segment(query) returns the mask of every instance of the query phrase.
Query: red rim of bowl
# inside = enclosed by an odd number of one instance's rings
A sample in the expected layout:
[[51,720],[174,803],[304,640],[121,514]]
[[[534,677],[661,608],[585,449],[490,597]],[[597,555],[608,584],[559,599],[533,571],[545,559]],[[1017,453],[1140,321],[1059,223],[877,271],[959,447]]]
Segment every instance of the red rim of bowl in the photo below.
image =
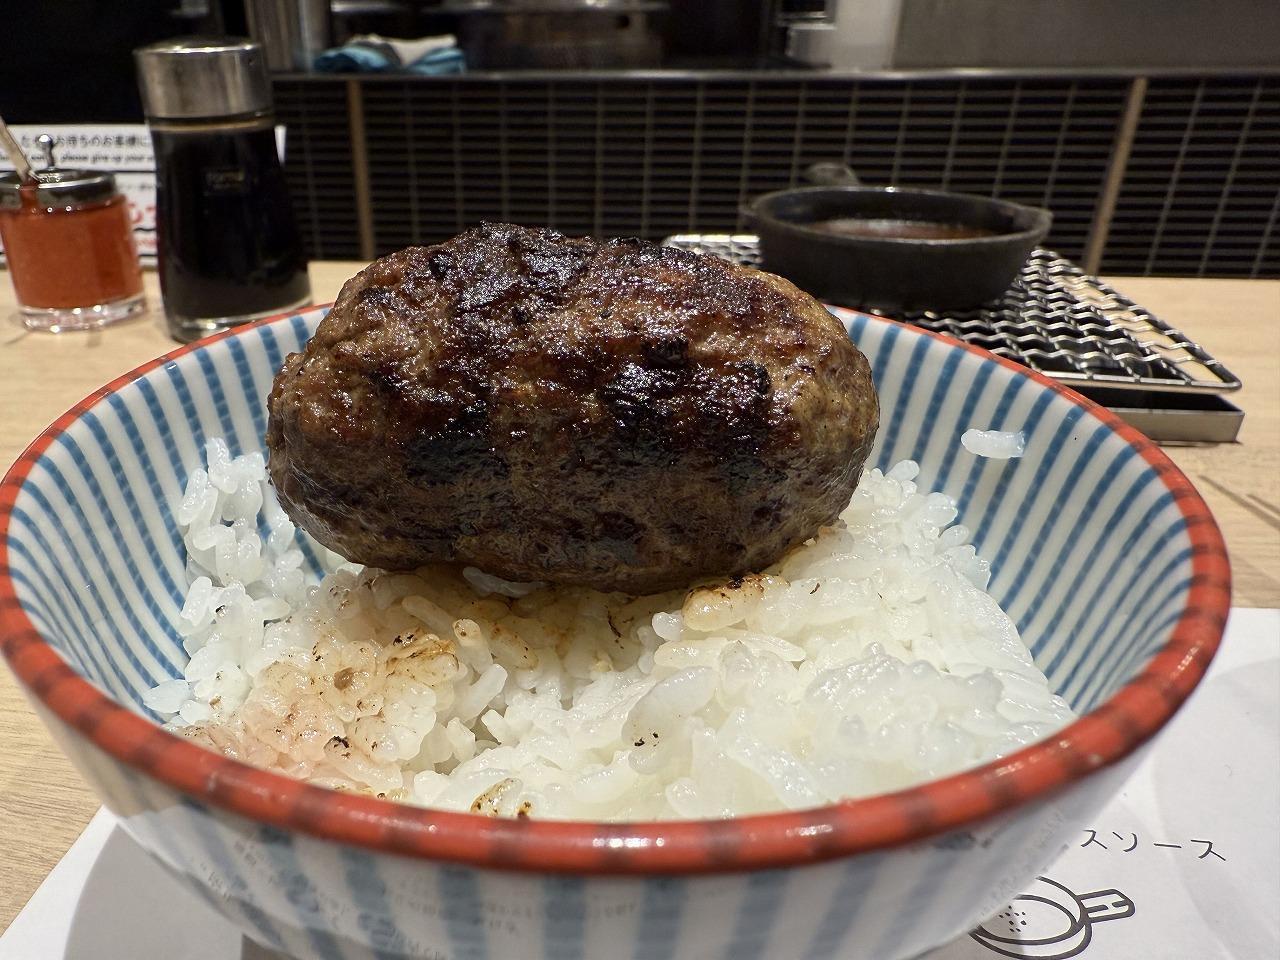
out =
[[651,874],[701,873],[794,866],[903,844],[955,829],[1051,793],[1131,753],[1168,721],[1197,685],[1220,642],[1230,603],[1230,571],[1223,540],[1210,512],[1188,480],[1152,442],[1105,409],[1030,369],[946,336],[910,329],[996,362],[1047,387],[1110,426],[1156,471],[1181,510],[1191,542],[1191,574],[1188,599],[1170,639],[1137,676],[1102,704],[1055,735],[997,761],[909,789],[809,809],[718,820],[613,823],[493,819],[473,814],[437,811],[320,788],[232,760],[169,733],[106,696],[74,670],[38,632],[20,605],[9,567],[8,532],[15,500],[33,465],[67,427],[101,399],[161,365],[218,340],[309,311],[292,311],[199,340],[140,366],[100,388],[55,420],[19,457],[0,485],[0,647],[17,677],[47,709],[105,753],[142,774],[208,804],[259,822],[382,852],[498,869],[540,872]]

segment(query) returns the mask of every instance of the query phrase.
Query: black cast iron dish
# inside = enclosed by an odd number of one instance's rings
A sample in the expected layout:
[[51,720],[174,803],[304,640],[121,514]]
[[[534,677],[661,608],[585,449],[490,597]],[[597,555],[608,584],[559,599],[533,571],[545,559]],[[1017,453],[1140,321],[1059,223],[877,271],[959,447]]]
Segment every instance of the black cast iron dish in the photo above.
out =
[[[815,164],[806,171],[806,178],[823,185],[773,192],[757,197],[743,211],[758,233],[764,269],[783,275],[808,292],[830,303],[887,311],[971,308],[1002,295],[1048,230],[1052,217],[1048,211],[990,198],[941,191],[862,186],[852,171],[838,164]],[[991,235],[959,239],[919,239],[888,236],[844,236],[808,226],[837,218],[926,222],[990,231]]]

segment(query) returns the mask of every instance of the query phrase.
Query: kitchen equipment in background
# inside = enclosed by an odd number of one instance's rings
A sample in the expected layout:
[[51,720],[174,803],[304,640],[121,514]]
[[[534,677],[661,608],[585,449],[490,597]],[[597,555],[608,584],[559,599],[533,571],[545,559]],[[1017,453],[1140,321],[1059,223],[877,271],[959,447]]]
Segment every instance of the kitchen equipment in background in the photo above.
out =
[[53,155],[54,140],[46,135],[39,138],[45,157],[44,167],[35,172],[0,120],[4,148],[18,172],[0,177],[0,233],[21,315],[27,328],[53,332],[100,327],[140,312],[145,304],[142,279],[126,201],[110,172],[58,168]]
[[440,12],[457,15],[459,39],[470,67],[476,69],[576,69],[657,67],[662,59],[662,40],[656,24],[669,11],[667,0],[444,0]]
[[900,0],[783,0],[778,22],[786,31],[785,49],[787,56],[796,61],[813,66],[845,70],[887,67],[893,64],[902,4]]
[[270,85],[261,48],[254,42],[231,38],[185,38],[155,44],[135,51],[140,87],[156,156],[158,268],[170,334],[184,342],[232,325],[304,305],[311,298],[306,264],[276,145]]
[[[1155,69],[1246,68],[1273,63],[1280,40],[1280,6],[1272,0],[1220,0],[1216,3],[1170,3],[1159,0],[1074,0],[1070,3],[1020,0],[971,0],[961,3],[944,0],[777,0],[777,28],[785,34],[786,54],[799,62],[842,70],[888,68],[900,70],[949,68],[1004,69],[1018,68],[1087,70],[1101,68]],[[1051,42],[1051,38],[1088,38],[1087,42]]]
[[268,70],[306,72],[312,70],[315,59],[319,54],[331,46],[332,34],[330,0],[244,0],[245,14],[251,39],[261,46]]
[[[847,0],[868,4],[893,3],[897,24],[890,65],[901,70],[955,67],[984,69],[1091,70],[1121,67],[1142,72],[1172,70],[1185,75],[1198,68],[1247,70],[1258,65],[1274,66],[1280,45],[1280,5],[1273,0],[1217,0],[1213,3],[1170,3],[1166,0],[1073,0],[1068,4],[1047,0],[966,0],[962,3],[945,0]],[[1205,102],[1206,113],[1212,114],[1214,108]]]
[[764,267],[784,276],[815,296],[843,306],[893,310],[970,308],[1003,294],[1032,250],[1047,233],[1052,219],[1048,211],[990,198],[939,191],[863,186],[848,167],[826,163],[811,165],[804,174],[812,182],[826,185],[771,192],[753,200],[742,212],[757,230]]
[[[1236,438],[1245,414],[1224,396],[1241,388],[1241,381],[1200,345],[1098,279],[1049,250],[1036,249],[1003,295],[977,308],[966,310],[880,312],[889,318],[961,340],[1020,363],[1054,379],[1105,406],[1154,440],[1185,443],[1230,442]],[[760,266],[759,239],[753,234],[684,234],[667,237],[664,244],[718,256],[746,266]]]

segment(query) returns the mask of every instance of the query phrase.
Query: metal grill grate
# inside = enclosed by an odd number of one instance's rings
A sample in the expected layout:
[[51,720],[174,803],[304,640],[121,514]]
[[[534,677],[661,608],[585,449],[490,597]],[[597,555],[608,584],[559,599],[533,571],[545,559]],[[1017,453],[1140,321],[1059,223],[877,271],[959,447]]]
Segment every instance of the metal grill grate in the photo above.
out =
[[1280,77],[1169,78],[1150,81],[1104,254],[1102,270],[1113,273],[1254,277],[1280,277],[1280,91]]
[[[945,313],[914,312],[889,316],[932,331],[946,333],[1037,370],[1073,386],[1194,394],[1227,392],[1239,388],[1240,381],[1197,344],[1138,305],[1049,250],[1036,250],[1003,298],[977,310]],[[721,256],[741,264],[759,264],[756,236],[738,235],[676,235],[664,241],[670,245]]]
[[345,82],[318,83],[277,80],[274,84],[274,96],[278,121],[287,127],[285,166],[294,210],[308,255],[314,259],[355,259],[360,254]]
[[655,239],[678,232],[739,229],[739,205],[758,193],[796,185],[807,163],[843,159],[868,181],[959,190],[1050,207],[1056,216],[1050,242],[1073,257],[1082,252],[1106,170],[1127,85],[1123,79],[952,79],[890,80],[676,77],[657,79],[487,79],[423,82],[374,78],[361,84],[368,141],[375,246],[380,252],[442,239],[483,218],[552,225],[567,232],[634,235]]

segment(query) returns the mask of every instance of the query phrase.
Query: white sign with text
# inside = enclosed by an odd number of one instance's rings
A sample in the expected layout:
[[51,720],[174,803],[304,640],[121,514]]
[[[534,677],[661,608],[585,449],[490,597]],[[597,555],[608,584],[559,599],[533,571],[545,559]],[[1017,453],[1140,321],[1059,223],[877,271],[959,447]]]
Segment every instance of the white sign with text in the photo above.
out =
[[[55,140],[54,153],[58,167],[90,169],[115,173],[118,188],[129,203],[130,217],[139,254],[144,264],[154,264],[156,251],[155,196],[155,166],[150,135],[145,124],[114,124],[108,125],[55,124],[51,125],[12,125],[10,129],[37,171],[45,164],[37,138],[42,134],[49,134]],[[10,172],[13,168],[7,158],[0,154],[0,172]]]

